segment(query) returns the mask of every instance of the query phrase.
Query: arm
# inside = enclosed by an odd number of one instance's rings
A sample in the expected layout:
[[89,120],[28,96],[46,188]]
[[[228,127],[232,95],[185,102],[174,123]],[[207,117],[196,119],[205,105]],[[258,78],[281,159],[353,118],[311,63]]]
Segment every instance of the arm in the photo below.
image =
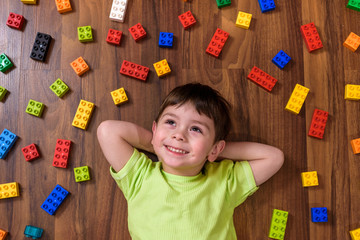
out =
[[121,170],[125,165],[130,158],[133,152],[133,147],[145,150],[149,152],[154,152],[151,142],[152,136],[151,132],[135,124],[129,122],[109,120],[101,123],[97,130],[97,136],[102,150],[107,160],[114,169],[117,172]]
[[251,166],[257,186],[261,185],[276,173],[281,167],[284,161],[284,155],[282,151],[277,148],[267,145],[259,143],[249,142],[227,142],[223,152],[220,153],[219,157],[224,158],[231,159],[236,161],[241,160],[247,160]]

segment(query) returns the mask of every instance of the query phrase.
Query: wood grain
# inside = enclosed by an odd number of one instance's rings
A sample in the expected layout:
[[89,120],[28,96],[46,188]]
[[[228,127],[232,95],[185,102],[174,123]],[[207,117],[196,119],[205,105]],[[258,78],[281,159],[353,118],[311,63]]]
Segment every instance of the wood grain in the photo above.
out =
[[[228,139],[261,142],[279,147],[285,154],[285,163],[281,170],[235,211],[234,218],[238,239],[258,240],[267,239],[273,208],[290,212],[285,239],[350,239],[349,231],[360,227],[360,158],[351,151],[350,140],[360,137],[360,102],[343,100],[345,84],[360,84],[360,49],[354,53],[341,45],[352,31],[360,36],[360,13],[346,8],[347,1],[304,0],[276,1],[276,10],[261,14],[258,2],[232,0],[231,6],[218,9],[215,0],[184,2],[180,0],[129,0],[124,24],[108,20],[112,0],[71,0],[73,11],[63,14],[57,12],[54,1],[38,0],[38,5],[26,5],[17,0],[1,0],[0,5],[2,23],[0,27],[0,53],[6,53],[15,65],[9,72],[0,74],[0,85],[10,91],[0,105],[0,131],[6,128],[18,135],[19,139],[6,158],[0,161],[0,183],[17,181],[20,185],[21,197],[0,200],[0,228],[9,231],[8,239],[23,239],[26,224],[44,228],[43,239],[130,239],[127,227],[127,203],[109,173],[109,166],[102,153],[96,138],[96,129],[101,122],[108,119],[118,119],[135,122],[149,130],[162,100],[173,87],[195,81],[210,85],[221,92],[233,106],[234,127]],[[34,61],[29,56],[37,31],[49,34],[54,38],[45,63]],[[53,217],[39,207],[57,184],[61,185],[71,193]],[[72,127],[71,123],[80,99],[95,103],[96,107],[87,130],[85,131]],[[323,141],[307,136],[314,108],[329,111],[329,117]],[[311,89],[299,116],[284,110],[296,82]],[[57,137],[72,140],[68,169],[53,168],[52,161]],[[278,79],[278,83],[270,94],[245,78],[254,65]],[[309,53],[301,36],[300,26],[314,21],[324,45],[322,49]],[[230,36],[218,60],[204,51],[217,27],[229,32]],[[123,59],[151,68],[146,82],[129,78],[119,73]],[[318,170],[320,186],[311,188],[302,188],[300,172]],[[10,11],[22,15],[27,19],[22,31],[11,29],[4,24]],[[39,119],[24,112],[30,98],[45,103],[44,115]],[[311,223],[310,207],[328,207],[329,223]],[[68,64],[80,56],[84,58],[91,70],[81,77],[76,75]],[[48,87],[59,77],[72,89],[60,100]],[[41,158],[26,163],[20,149],[32,143],[38,146]],[[92,25],[94,42],[80,43],[77,37],[77,26]],[[75,183],[73,167],[90,166],[91,182]],[[166,58],[172,70],[171,75],[158,79],[152,64]],[[254,14],[249,30],[237,28],[235,22],[239,10]],[[158,48],[159,31],[175,33],[174,47],[170,49]],[[282,71],[276,67],[271,61],[281,48],[293,59]],[[116,107],[109,93],[121,87],[125,88],[130,102]],[[190,9],[198,22],[188,30],[184,30],[177,17]],[[147,32],[147,37],[135,43],[127,29],[140,22]],[[124,33],[119,48],[105,42],[109,28],[120,30]]]

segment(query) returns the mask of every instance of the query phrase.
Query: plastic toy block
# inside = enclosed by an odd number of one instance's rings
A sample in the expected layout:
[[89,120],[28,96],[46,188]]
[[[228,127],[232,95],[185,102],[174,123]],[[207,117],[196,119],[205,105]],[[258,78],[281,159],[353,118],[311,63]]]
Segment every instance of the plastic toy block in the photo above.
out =
[[70,64],[71,66],[74,70],[78,76],[80,76],[82,75],[89,70],[89,67],[82,57],[80,57],[78,58],[71,63]]
[[260,69],[255,66],[254,66],[251,71],[247,77],[247,78],[251,80],[257,84],[261,87],[270,92],[272,90],[275,85],[277,81],[278,80],[274,78]]
[[205,52],[215,57],[219,57],[220,54],[229,36],[230,35],[226,32],[218,28],[217,29],[212,38]]
[[78,38],[80,42],[88,42],[93,41],[92,29],[91,26],[82,26],[84,27],[79,27],[77,28],[78,32]]
[[5,240],[6,236],[7,236],[8,232],[2,229],[0,229],[0,240]]
[[231,0],[216,0],[216,1],[218,8],[220,8],[231,5]]
[[74,168],[75,181],[78,182],[86,181],[90,180],[90,176],[88,166],[81,166],[83,167]]
[[4,129],[0,136],[0,159],[4,159],[11,148],[15,143],[17,139],[17,135],[16,135],[8,130],[6,129]]
[[321,139],[323,139],[323,136],[327,121],[328,117],[328,112],[322,110],[316,109],[315,108],[313,115],[308,135],[314,137]]
[[283,69],[287,63],[291,60],[291,56],[290,58],[283,50],[280,50],[278,54],[272,59],[272,61],[275,65],[281,69]]
[[171,70],[166,59],[163,60],[153,64],[154,67],[159,78],[160,77],[164,76],[170,73],[171,71]]
[[53,161],[53,166],[56,167],[66,168],[67,166],[69,155],[70,150],[71,142],[70,140],[57,139],[54,156]]
[[52,37],[50,35],[38,32],[35,39],[32,50],[30,56],[32,59],[44,62],[46,58],[47,53],[49,48]]
[[5,96],[7,92],[7,89],[1,86],[0,87],[0,101],[2,101],[2,100]]
[[344,46],[354,52],[356,51],[360,44],[360,36],[356,35],[355,33],[351,32],[349,36],[347,38],[343,44],[343,46]]
[[137,24],[133,26],[134,27],[129,28],[129,32],[130,32],[135,41],[137,41],[145,37],[146,37],[146,32],[140,23]]
[[147,78],[149,72],[149,68],[133,63],[128,61],[124,60],[121,67],[120,72],[120,73],[137,79],[145,81]]
[[312,171],[310,172],[303,172],[301,173],[302,185],[303,187],[318,186],[319,184],[318,182],[317,171]]
[[61,98],[63,96],[68,92],[69,88],[59,77],[49,88],[59,97]]
[[59,13],[63,13],[67,12],[72,11],[72,6],[71,8],[70,0],[55,0],[56,6],[57,6],[57,10]]
[[10,198],[14,197],[18,197],[19,195],[19,187],[17,182],[12,182],[10,183],[0,184],[0,199]]
[[94,108],[95,104],[84,100],[81,100],[78,107],[74,118],[72,124],[72,126],[86,130],[87,126]]
[[355,10],[360,11],[360,0],[349,0],[348,5],[347,3],[347,8],[349,8]]
[[360,138],[355,139],[351,140],[351,144],[354,154],[359,154],[360,152]]
[[39,157],[39,154],[35,144],[30,144],[32,145],[27,146],[23,148],[22,147],[22,152],[24,156],[26,161],[30,161],[35,159]]
[[311,216],[312,222],[327,222],[328,220],[327,208],[323,207],[325,208],[311,208]]
[[245,29],[249,29],[250,23],[252,18],[252,14],[247,13],[239,11],[237,18],[236,23],[235,23],[237,27],[243,28]]
[[24,22],[24,17],[21,15],[10,12],[9,16],[7,20],[7,22],[6,24],[10,27],[21,30]]
[[25,4],[36,4],[36,0],[21,0],[21,2],[23,2]]
[[113,29],[109,29],[106,41],[109,43],[116,45],[120,45],[120,43],[122,35],[122,31],[115,30]]
[[109,18],[114,21],[120,22],[124,22],[125,15],[128,2],[128,0],[113,0],[112,6],[111,9]]
[[299,84],[296,84],[296,85],[285,108],[287,110],[295,114],[299,114],[299,113],[306,98],[309,91],[309,89]]
[[30,98],[28,105],[26,109],[26,113],[39,117],[41,117],[44,108],[44,104],[40,102],[35,101],[31,99]]
[[178,17],[180,21],[184,28],[185,29],[187,29],[194,25],[196,22],[195,18],[194,17],[191,12],[192,11],[188,11],[184,13],[179,16]]
[[274,0],[258,0],[260,7],[262,13],[269,12],[267,11],[275,10],[275,4]]
[[309,52],[311,52],[315,50],[320,49],[324,46],[323,45],[317,30],[314,24],[315,23],[311,23],[301,26],[300,30],[306,45]]
[[36,239],[41,238],[41,237],[43,233],[43,229],[29,225],[27,225],[24,232],[24,235],[29,238]]
[[13,66],[13,64],[7,56],[4,53],[0,55],[0,71],[4,73]]
[[54,189],[47,198],[42,205],[41,208],[47,212],[48,214],[53,215],[62,203],[69,193],[69,192],[59,185],[56,185],[56,187]]
[[288,217],[288,213],[289,212],[276,209],[274,209],[273,212],[269,233],[269,238],[278,239],[284,239],[286,227]]
[[173,46],[173,33],[164,32],[160,32],[159,39],[159,47],[172,48]]
[[124,89],[125,88],[119,88],[119,89],[112,91],[111,94],[113,100],[115,104],[115,105],[119,105],[120,104],[128,101],[128,98]]
[[360,100],[360,85],[358,85],[346,84],[345,89],[345,94],[344,99],[349,100]]
[[352,240],[360,240],[360,228],[350,231],[350,235]]

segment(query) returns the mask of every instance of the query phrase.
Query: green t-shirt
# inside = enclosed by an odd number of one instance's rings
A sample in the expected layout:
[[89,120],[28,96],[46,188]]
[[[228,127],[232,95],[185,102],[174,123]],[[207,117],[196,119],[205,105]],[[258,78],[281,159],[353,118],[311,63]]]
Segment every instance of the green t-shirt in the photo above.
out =
[[233,222],[233,214],[234,208],[241,204],[249,196],[254,193],[257,189],[251,167],[247,161],[237,161],[225,160],[218,162],[207,162],[202,173],[192,177],[174,175],[167,173],[162,170],[160,162],[154,162],[135,148],[132,156],[124,167],[118,173],[110,166],[110,172],[125,196],[128,204],[128,226],[131,237],[135,240],[173,240],[177,239],[186,240],[227,240],[236,239],[236,234]]

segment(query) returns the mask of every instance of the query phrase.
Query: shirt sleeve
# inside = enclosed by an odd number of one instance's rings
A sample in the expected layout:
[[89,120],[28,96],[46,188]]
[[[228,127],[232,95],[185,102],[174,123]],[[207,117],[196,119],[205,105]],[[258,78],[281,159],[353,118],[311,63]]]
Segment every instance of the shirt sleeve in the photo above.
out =
[[137,149],[134,148],[134,152],[124,167],[120,171],[116,172],[111,165],[110,169],[110,173],[123,193],[126,199],[128,200],[134,196],[135,196],[141,187],[143,181],[151,169],[153,163],[144,153],[140,153]]
[[248,197],[258,190],[258,188],[256,185],[253,173],[250,164],[246,161],[236,161],[229,170],[228,175],[228,183],[229,199],[231,204],[234,204],[234,208],[245,201],[247,197]]

